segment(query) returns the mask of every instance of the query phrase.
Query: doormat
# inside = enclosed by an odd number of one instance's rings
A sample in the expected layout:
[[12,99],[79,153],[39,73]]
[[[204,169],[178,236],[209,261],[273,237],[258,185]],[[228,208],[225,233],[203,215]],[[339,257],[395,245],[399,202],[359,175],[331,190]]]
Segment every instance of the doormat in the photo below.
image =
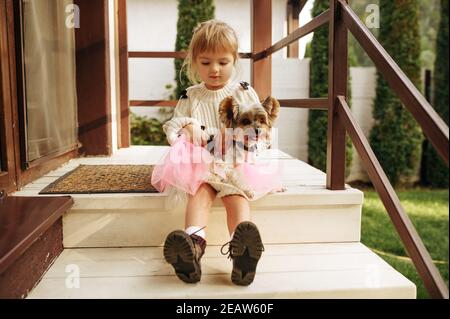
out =
[[151,177],[154,165],[79,165],[78,167],[64,175],[43,189],[39,194],[83,194],[106,193],[159,193],[151,184]]

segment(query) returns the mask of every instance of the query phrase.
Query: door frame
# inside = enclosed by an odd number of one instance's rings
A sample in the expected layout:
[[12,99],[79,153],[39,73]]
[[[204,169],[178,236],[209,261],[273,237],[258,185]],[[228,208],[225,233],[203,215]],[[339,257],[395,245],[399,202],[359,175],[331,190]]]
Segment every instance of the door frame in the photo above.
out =
[[77,157],[78,153],[78,145],[76,148],[59,153],[49,155],[32,162],[26,164],[24,129],[25,117],[22,110],[25,110],[23,94],[23,84],[18,82],[23,78],[18,74],[23,68],[23,64],[18,58],[21,54],[17,55],[18,51],[21,51],[21,45],[17,46],[20,42],[16,41],[18,27],[21,23],[17,18],[17,10],[15,13],[15,6],[18,2],[14,0],[0,0],[0,27],[5,31],[0,33],[0,47],[1,61],[0,76],[1,74],[0,103],[0,134],[2,163],[4,171],[0,172],[0,191],[4,190],[8,193],[13,192],[60,166],[71,159]]
[[0,177],[0,191],[4,190],[8,193],[16,189],[16,177],[15,154],[15,140],[13,134],[13,129],[15,121],[12,107],[12,90],[11,86],[8,41],[7,11],[6,0],[0,0],[0,86],[0,154],[1,158]]

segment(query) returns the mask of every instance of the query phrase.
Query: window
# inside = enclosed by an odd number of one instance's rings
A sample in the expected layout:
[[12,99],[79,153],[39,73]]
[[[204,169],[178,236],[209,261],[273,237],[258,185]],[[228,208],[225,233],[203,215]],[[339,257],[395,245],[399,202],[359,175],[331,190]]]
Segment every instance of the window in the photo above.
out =
[[21,45],[18,51],[18,80],[21,91],[19,98],[20,103],[22,126],[22,162],[28,164],[33,161],[50,155],[61,154],[75,148],[77,144],[77,110],[75,50],[75,36],[74,29],[66,26],[66,7],[74,2],[70,0],[41,0],[37,1],[21,0],[16,10],[16,19],[21,22],[16,33],[16,39]]

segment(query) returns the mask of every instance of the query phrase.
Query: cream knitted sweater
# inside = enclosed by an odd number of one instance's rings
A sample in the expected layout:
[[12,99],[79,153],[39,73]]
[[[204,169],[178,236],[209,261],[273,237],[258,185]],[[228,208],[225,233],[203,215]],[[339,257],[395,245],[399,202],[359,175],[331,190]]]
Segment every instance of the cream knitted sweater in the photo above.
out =
[[218,110],[221,101],[228,96],[233,96],[239,105],[248,105],[258,103],[259,99],[257,94],[252,87],[241,84],[235,81],[229,83],[219,90],[211,90],[207,89],[204,82],[197,85],[192,86],[188,88],[185,96],[180,99],[174,111],[173,118],[163,125],[163,129],[166,134],[169,144],[172,145],[178,137],[178,133],[180,129],[189,124],[201,126],[205,125],[205,132],[210,135],[215,134],[220,130],[222,124],[220,123]]

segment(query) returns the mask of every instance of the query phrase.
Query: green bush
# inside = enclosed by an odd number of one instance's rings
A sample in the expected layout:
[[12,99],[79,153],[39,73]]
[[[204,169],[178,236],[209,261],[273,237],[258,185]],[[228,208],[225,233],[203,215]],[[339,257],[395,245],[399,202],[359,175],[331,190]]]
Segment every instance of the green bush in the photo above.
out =
[[[213,0],[178,0],[178,11],[177,30],[177,34],[175,50],[178,51],[186,51],[188,48],[192,37],[193,29],[200,23],[214,18],[215,9]],[[183,63],[183,59],[175,59],[175,80],[177,84],[175,91],[175,98],[179,99],[181,92],[192,85],[184,71],[180,77],[180,71]]]
[[[419,24],[421,39],[421,54],[420,59],[421,67],[423,68],[432,70],[435,60],[435,48],[436,36],[439,28],[440,6],[441,0],[421,0],[419,3]],[[368,4],[379,5],[379,0],[350,0],[349,3],[352,8],[364,23],[367,17],[373,13],[370,11],[366,11]],[[350,34],[350,47],[354,47],[358,66],[374,66],[372,61],[354,38]],[[375,28],[371,28],[370,31],[378,38],[379,29]]]
[[[411,113],[406,110],[396,95],[379,72],[377,82],[376,96],[373,110],[374,124],[370,134],[370,141],[375,153],[390,181],[395,185],[401,182],[409,182],[409,177],[416,175],[420,161],[422,137],[422,133]],[[420,81],[420,42],[418,12],[419,8],[417,0],[380,0],[380,30],[379,41],[399,66],[416,86],[419,87]]]
[[[314,98],[324,97],[328,97],[328,28],[324,26],[315,31],[308,54],[311,54],[310,86],[311,88],[310,96]],[[322,171],[326,171],[327,147],[327,131],[328,115],[326,111],[309,110],[308,126],[309,134],[308,147],[309,163]],[[326,10],[329,6],[329,0],[315,0],[312,12],[314,17]],[[346,140],[346,167],[348,176],[353,154],[351,141],[348,137]],[[350,61],[354,60],[350,56]]]
[[131,145],[168,145],[167,141],[166,136],[162,128],[163,122],[162,122],[155,118],[149,118],[145,116],[137,116],[133,113],[131,113]]
[[[434,101],[433,105],[438,114],[445,120],[448,126],[449,118],[449,63],[448,58],[449,50],[448,35],[449,37],[448,0],[441,0],[441,17],[437,40],[434,82]],[[425,179],[424,184],[434,187],[444,187],[448,188],[449,184],[449,169],[437,153],[432,145],[427,141],[425,145],[424,162],[424,169]]]

